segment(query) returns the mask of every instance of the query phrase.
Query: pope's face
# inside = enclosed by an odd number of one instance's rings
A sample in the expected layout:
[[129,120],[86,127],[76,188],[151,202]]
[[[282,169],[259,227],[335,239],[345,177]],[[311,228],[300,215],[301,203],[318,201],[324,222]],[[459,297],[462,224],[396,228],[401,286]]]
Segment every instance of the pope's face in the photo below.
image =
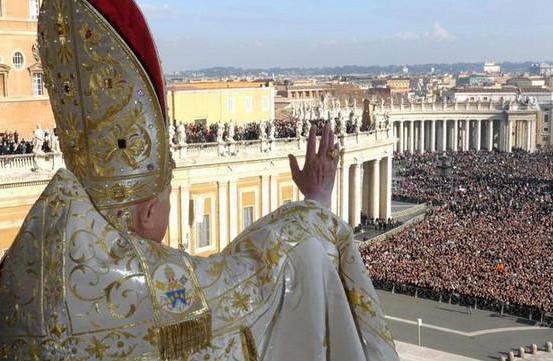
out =
[[169,217],[171,207],[170,202],[171,187],[169,184],[159,197],[159,202],[156,207],[153,215],[154,217],[154,225],[152,237],[147,237],[160,243],[164,237],[168,227]]

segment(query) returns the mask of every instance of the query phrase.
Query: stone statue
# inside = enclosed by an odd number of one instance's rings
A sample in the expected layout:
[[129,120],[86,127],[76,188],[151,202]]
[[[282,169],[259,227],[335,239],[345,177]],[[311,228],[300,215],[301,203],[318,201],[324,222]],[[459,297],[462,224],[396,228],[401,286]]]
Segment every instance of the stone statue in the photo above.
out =
[[347,135],[347,121],[346,123],[345,119],[340,119],[339,134],[340,136],[344,136]]
[[309,122],[314,120],[314,106],[312,105],[310,105],[309,109],[308,124]]
[[217,143],[222,144],[220,143],[224,143],[224,138],[223,140],[224,134],[224,125],[219,121],[217,125]]
[[172,146],[174,146],[175,142],[175,137],[176,133],[174,124],[171,121],[168,127],[169,140],[169,144]]
[[261,121],[259,125],[260,132],[259,137],[260,140],[266,140],[267,138],[267,124],[265,121]]
[[36,128],[34,132],[33,145],[33,152],[37,154],[43,153],[42,147],[43,147],[45,139],[45,134],[44,130],[42,130],[38,124],[37,124]]
[[309,120],[305,122],[305,135],[308,136],[309,136],[309,134],[311,129],[312,123],[311,125],[311,120]]
[[235,142],[234,138],[235,134],[235,124],[233,120],[231,120],[228,124],[228,132],[227,141],[230,142]]
[[60,151],[60,147],[59,138],[54,132],[54,130],[53,129],[50,133],[50,143],[52,152],[57,153],[61,152]]
[[183,147],[181,146],[186,146],[186,140],[187,142],[186,134],[186,130],[184,124],[181,122],[180,121],[177,130],[177,145]]
[[275,139],[275,127],[274,120],[270,120],[268,124],[268,137],[270,141],[274,141]]
[[336,122],[335,118],[331,116],[329,119],[330,129],[331,127],[332,132],[335,132],[336,128]]
[[304,119],[298,119],[300,120],[296,120],[296,138],[301,139],[303,135],[303,125]]

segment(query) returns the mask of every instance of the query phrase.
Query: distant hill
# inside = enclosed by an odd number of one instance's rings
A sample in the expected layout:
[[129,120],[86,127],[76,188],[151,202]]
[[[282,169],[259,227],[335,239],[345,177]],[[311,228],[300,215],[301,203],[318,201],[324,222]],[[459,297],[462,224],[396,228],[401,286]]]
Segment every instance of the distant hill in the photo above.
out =
[[[177,76],[189,77],[225,77],[236,76],[240,77],[249,76],[259,76],[270,77],[274,74],[276,76],[318,76],[367,75],[390,74],[397,74],[402,73],[403,65],[371,66],[345,65],[347,66],[329,67],[305,68],[255,68],[215,67],[189,71],[184,71],[174,74],[168,75],[169,78]],[[433,68],[436,73],[482,72],[484,63],[465,63],[445,64],[441,63],[431,64],[404,65],[409,69],[409,74],[429,74]],[[503,72],[527,72],[533,63],[538,63],[538,61],[528,62],[505,62],[500,64]]]

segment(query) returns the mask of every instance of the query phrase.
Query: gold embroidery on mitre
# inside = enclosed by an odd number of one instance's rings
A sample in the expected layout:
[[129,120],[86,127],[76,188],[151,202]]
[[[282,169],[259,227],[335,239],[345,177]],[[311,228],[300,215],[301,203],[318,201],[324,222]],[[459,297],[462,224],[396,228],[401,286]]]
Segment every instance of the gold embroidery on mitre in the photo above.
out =
[[43,2],[39,22],[39,41],[41,58],[45,73],[45,78],[54,113],[61,146],[67,168],[73,172],[87,191],[98,209],[120,230],[127,230],[129,206],[161,193],[170,182],[172,165],[165,119],[154,87],[147,73],[131,49],[100,13],[85,0],[48,0]]

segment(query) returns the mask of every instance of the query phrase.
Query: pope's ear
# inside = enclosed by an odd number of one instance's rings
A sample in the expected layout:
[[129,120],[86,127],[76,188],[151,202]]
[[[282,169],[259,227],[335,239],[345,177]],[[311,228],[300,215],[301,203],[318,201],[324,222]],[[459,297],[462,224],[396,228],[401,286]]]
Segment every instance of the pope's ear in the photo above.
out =
[[158,205],[160,201],[159,201],[158,197],[153,197],[150,199],[145,201],[137,206],[137,221],[140,228],[145,229],[152,229],[155,225],[155,213]]

